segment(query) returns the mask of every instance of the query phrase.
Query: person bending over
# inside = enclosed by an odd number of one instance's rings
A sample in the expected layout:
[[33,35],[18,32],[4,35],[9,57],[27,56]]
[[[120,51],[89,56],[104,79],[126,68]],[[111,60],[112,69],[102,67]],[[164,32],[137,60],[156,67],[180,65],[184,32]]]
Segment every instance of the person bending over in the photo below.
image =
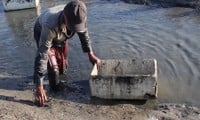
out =
[[67,67],[68,40],[76,33],[77,33],[81,42],[82,48],[84,52],[88,53],[88,56],[91,63],[94,64],[100,65],[101,60],[93,53],[90,41],[90,38],[88,34],[87,23],[87,10],[86,6],[83,2],[79,0],[75,0],[68,3],[65,7],[60,10],[59,9],[55,10],[50,10],[43,13],[37,18],[34,27],[34,37],[36,41],[37,47],[37,53],[35,58],[34,71],[34,82],[36,85],[36,102],[41,106],[47,101],[47,97],[45,91],[43,87],[43,80],[47,71],[49,81],[50,89],[57,91],[61,89],[61,83],[59,79],[59,75],[64,73],[66,71]]

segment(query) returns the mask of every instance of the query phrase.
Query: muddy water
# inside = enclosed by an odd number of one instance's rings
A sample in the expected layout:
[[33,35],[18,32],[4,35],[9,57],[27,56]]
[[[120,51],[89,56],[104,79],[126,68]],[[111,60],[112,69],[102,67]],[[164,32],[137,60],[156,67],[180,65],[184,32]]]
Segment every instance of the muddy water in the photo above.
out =
[[[158,62],[159,98],[157,99],[161,102],[170,102],[191,104],[200,106],[200,95],[199,91],[200,81],[200,24],[200,14],[193,9],[172,7],[172,8],[151,7],[124,3],[117,1],[103,1],[96,0],[92,1],[87,1],[88,11],[88,24],[93,47],[96,54],[102,59],[143,58],[156,58]],[[14,12],[3,12],[2,3],[0,6],[0,56],[0,77],[6,77],[6,75],[17,75],[31,77],[33,73],[33,63],[36,50],[36,46],[33,39],[32,31],[35,18],[43,11],[49,7],[61,4],[67,2],[52,0],[41,3],[41,9],[36,10],[32,9]],[[88,79],[92,67],[89,62],[86,54],[82,52],[79,39],[76,35],[70,42],[68,78],[69,81],[83,80]]]

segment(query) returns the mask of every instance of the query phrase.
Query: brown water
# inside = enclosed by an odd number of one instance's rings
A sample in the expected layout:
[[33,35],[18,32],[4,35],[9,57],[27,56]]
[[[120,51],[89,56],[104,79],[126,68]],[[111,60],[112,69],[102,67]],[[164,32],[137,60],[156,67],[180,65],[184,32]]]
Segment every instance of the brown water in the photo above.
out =
[[[191,104],[200,106],[200,94],[199,90],[200,82],[200,15],[195,9],[172,7],[170,8],[152,7],[139,5],[129,4],[118,1],[105,1],[95,0],[91,1],[87,0],[88,12],[88,25],[94,51],[101,59],[106,59],[147,58],[156,58],[158,62],[159,98],[157,99],[161,102],[170,102]],[[51,0],[45,1],[47,2],[42,1],[41,8],[37,10],[33,9],[9,12],[5,13],[3,10],[2,4],[0,4],[0,53],[0,78],[6,77],[6,74],[23,76],[31,78],[33,71],[33,63],[36,50],[36,46],[32,36],[32,32],[34,21],[38,15],[49,7],[65,3],[67,1]],[[70,42],[68,79],[69,81],[84,80],[88,79],[92,67],[88,60],[87,55],[82,52],[79,39],[76,35]]]

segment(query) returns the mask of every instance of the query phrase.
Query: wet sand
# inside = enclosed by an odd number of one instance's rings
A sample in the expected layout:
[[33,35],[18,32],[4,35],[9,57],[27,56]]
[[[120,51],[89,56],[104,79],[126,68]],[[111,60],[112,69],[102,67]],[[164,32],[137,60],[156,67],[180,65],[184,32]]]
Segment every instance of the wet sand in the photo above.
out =
[[163,103],[161,104],[157,102],[153,101],[141,101],[111,100],[107,100],[96,98],[90,98],[90,92],[88,82],[87,80],[83,80],[64,84],[66,85],[65,90],[56,93],[50,92],[47,80],[45,83],[45,87],[47,91],[49,98],[49,102],[42,107],[36,106],[34,102],[34,86],[31,77],[16,76],[10,75],[6,75],[1,76],[0,85],[0,119],[3,120],[96,120],[158,120],[196,120],[200,119],[200,108],[183,104]]

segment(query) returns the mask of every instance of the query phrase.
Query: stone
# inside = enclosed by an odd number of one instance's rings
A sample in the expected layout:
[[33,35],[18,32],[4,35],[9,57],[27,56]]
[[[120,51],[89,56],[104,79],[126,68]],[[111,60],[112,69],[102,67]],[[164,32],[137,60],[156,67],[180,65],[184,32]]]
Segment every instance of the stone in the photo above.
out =
[[147,59],[143,60],[137,59],[122,60],[116,59],[113,59],[109,60],[102,60],[102,64],[101,64],[99,69],[98,70],[96,65],[95,65],[91,73],[91,75],[89,81],[91,93],[91,96],[107,99],[127,99],[146,100],[152,98],[156,98],[157,96],[158,91],[157,76],[157,61],[154,59]]

